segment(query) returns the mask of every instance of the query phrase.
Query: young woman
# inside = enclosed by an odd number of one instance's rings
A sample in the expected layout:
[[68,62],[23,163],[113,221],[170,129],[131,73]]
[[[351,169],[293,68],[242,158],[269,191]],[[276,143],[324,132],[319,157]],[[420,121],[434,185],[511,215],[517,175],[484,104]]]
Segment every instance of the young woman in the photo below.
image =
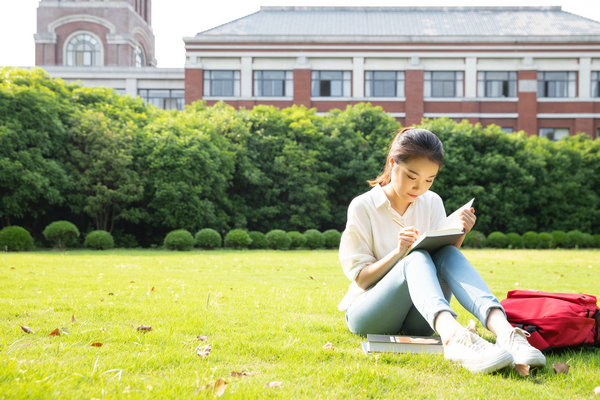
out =
[[[353,199],[349,207],[347,224],[340,243],[339,258],[345,273],[352,283],[338,309],[346,312],[347,324],[351,332],[364,335],[368,333],[387,334],[430,335],[435,331],[439,334],[444,345],[444,356],[474,372],[490,372],[514,364],[527,364],[534,367],[544,367],[546,357],[527,342],[528,333],[509,324],[501,304],[488,288],[479,274],[459,250],[466,234],[472,229],[476,220],[473,208],[462,211],[460,218],[464,234],[455,245],[444,246],[432,254],[421,250],[414,251],[404,257],[408,249],[421,233],[435,228],[446,216],[442,200],[437,194],[429,190],[443,165],[443,145],[436,135],[424,129],[405,128],[392,141],[383,173],[369,183],[373,189]],[[496,336],[496,345],[491,344],[458,323],[449,303],[452,294],[473,315]],[[397,224],[394,219],[400,221],[404,227]]]

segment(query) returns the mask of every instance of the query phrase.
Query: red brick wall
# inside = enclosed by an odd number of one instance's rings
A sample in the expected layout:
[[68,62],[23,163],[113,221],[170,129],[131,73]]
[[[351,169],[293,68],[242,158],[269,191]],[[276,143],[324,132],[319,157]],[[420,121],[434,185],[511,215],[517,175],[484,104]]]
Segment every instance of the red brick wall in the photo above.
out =
[[304,105],[310,108],[311,106],[311,70],[307,69],[295,69],[293,74],[294,76],[294,89],[293,103],[299,105]]
[[423,89],[424,83],[424,70],[407,70],[405,73],[405,92],[406,102],[405,106],[406,114],[405,122],[406,126],[417,124],[421,122],[425,110]]
[[185,85],[184,83],[185,90],[185,104],[191,104],[194,100],[202,99],[203,93],[203,69],[195,69],[185,68]]
[[104,58],[101,65],[108,66],[116,65],[116,59],[115,46],[113,45],[109,46],[106,40],[106,35],[110,32],[107,28],[101,25],[92,22],[80,21],[64,24],[56,28],[57,39],[56,48],[56,65],[64,65],[64,61],[63,48],[68,37],[75,31],[84,31],[93,33],[99,38],[102,44]]

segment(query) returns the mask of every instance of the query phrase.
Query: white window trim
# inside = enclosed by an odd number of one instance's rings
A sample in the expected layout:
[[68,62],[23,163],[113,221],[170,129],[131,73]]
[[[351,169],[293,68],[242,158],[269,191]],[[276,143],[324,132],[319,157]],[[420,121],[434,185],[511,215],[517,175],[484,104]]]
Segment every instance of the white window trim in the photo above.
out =
[[63,65],[68,67],[84,67],[80,66],[72,65],[74,66],[69,66],[67,60],[68,55],[67,54],[67,47],[70,41],[76,36],[80,34],[87,34],[95,38],[98,42],[100,46],[99,57],[99,63],[92,66],[95,67],[100,67],[104,66],[104,46],[102,40],[95,34],[89,31],[82,30],[78,30],[71,33],[66,39],[63,44],[63,52],[62,50],[63,58]]

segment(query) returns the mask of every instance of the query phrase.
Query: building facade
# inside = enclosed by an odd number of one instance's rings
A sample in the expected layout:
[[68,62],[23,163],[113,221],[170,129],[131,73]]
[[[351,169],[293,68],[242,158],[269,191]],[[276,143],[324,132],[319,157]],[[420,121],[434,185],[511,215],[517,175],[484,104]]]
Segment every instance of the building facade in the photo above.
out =
[[250,108],[257,104],[270,104],[280,107],[303,105],[324,112],[360,102],[368,102],[381,107],[406,125],[418,123],[425,117],[432,118],[446,116],[485,124],[497,124],[507,131],[522,131],[555,139],[582,131],[594,137],[600,136],[600,22],[565,12],[558,7],[263,7],[259,12],[184,39],[186,52],[185,77],[185,103],[203,99],[211,104],[222,99],[233,106]]
[[101,86],[113,88],[122,94],[141,97],[146,101],[165,109],[184,109],[184,69],[174,69],[156,68],[155,49],[155,40],[151,25],[151,0],[41,0],[37,12],[37,32],[34,36],[36,44],[36,66],[43,68],[53,76],[61,78],[69,82],[79,81],[86,86]]

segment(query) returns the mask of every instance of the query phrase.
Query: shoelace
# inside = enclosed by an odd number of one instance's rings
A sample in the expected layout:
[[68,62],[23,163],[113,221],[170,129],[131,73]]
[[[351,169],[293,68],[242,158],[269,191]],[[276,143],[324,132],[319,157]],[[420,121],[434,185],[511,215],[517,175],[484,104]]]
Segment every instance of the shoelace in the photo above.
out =
[[528,342],[526,338],[531,336],[530,333],[522,329],[515,327],[509,334],[507,343],[512,346],[512,345],[516,344],[520,345],[521,344],[528,344]]
[[481,350],[485,350],[488,346],[490,344],[476,334],[470,331],[466,330],[457,338],[456,342],[464,345],[468,348],[475,350],[477,352]]

